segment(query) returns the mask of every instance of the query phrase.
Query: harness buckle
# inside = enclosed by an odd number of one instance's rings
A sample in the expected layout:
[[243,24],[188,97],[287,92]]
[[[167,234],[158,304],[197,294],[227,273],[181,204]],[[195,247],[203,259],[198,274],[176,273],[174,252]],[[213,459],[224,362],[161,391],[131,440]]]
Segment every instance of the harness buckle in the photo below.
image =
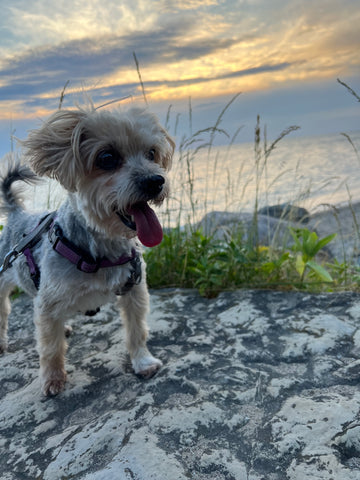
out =
[[56,224],[55,224],[49,229],[48,234],[48,238],[54,250],[55,250],[58,243],[62,235],[62,231],[58,225]]

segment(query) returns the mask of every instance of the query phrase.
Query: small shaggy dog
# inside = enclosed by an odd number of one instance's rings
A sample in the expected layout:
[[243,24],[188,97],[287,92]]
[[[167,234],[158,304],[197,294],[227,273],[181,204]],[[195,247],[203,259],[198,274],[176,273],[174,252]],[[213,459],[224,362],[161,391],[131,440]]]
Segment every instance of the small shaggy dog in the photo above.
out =
[[[37,345],[40,358],[40,374],[42,390],[45,395],[55,395],[62,391],[66,382],[65,357],[67,346],[64,333],[64,321],[78,312],[95,313],[100,306],[117,298],[122,311],[127,335],[127,344],[134,372],[148,379],[161,367],[161,361],[153,357],[146,347],[147,329],[146,323],[149,301],[141,243],[150,247],[162,241],[162,229],[154,212],[147,203],[160,205],[169,193],[169,182],[167,176],[175,146],[173,140],[160,125],[156,117],[145,109],[132,108],[125,113],[92,110],[58,110],[37,130],[32,131],[23,143],[32,168],[15,163],[9,166],[0,183],[4,211],[9,218],[0,238],[0,262],[4,262],[0,270],[0,354],[7,349],[7,321],[10,310],[9,294],[16,284],[34,298],[34,317],[37,333]],[[19,196],[12,187],[13,182],[20,180],[29,183],[36,181],[37,175],[55,178],[68,192],[67,198],[57,211],[46,214],[30,214],[23,209]]]

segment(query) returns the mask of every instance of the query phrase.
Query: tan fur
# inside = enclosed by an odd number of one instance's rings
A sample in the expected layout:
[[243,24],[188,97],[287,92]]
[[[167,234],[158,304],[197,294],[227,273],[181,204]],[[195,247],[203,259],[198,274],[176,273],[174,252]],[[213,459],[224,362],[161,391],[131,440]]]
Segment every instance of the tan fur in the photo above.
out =
[[[126,112],[114,112],[91,110],[58,110],[37,130],[32,131],[23,143],[28,161],[37,175],[57,179],[68,192],[68,198],[57,212],[57,221],[68,239],[97,259],[105,257],[112,260],[135,250],[141,259],[142,279],[140,285],[134,285],[130,291],[117,299],[122,312],[127,335],[127,345],[135,373],[148,378],[160,368],[162,362],[152,356],[146,346],[148,332],[146,318],[149,308],[149,297],[145,277],[145,268],[136,231],[120,218],[124,215],[128,216],[133,207],[137,208],[148,203],[160,205],[169,194],[169,184],[167,176],[175,146],[174,141],[160,125],[156,117],[146,109],[131,109]],[[0,284],[0,353],[7,348],[7,318],[9,313],[8,292],[11,285],[23,278],[22,288],[34,297],[34,310],[37,335],[37,346],[40,358],[40,375],[43,394],[56,395],[64,388],[66,379],[65,360],[67,345],[64,334],[64,321],[78,312],[95,309],[102,304],[115,300],[120,287],[126,284],[132,271],[130,264],[103,269],[91,274],[80,272],[74,265],[54,251],[45,234],[37,251],[37,260],[41,268],[41,280],[38,292],[25,274],[27,268],[25,262],[14,262],[13,267],[2,274]],[[1,185],[4,200],[10,213],[7,230],[24,228],[31,230],[35,225],[24,225],[24,211],[17,207],[17,197],[9,190],[12,182],[23,176],[30,178],[31,174],[19,168],[9,173]],[[118,162],[114,168],[105,168],[101,161],[104,152],[115,152]],[[146,232],[149,237],[149,228],[158,233],[158,228],[153,220],[147,220]],[[11,246],[1,244],[1,252],[7,252]],[[11,237],[3,232],[2,239]]]

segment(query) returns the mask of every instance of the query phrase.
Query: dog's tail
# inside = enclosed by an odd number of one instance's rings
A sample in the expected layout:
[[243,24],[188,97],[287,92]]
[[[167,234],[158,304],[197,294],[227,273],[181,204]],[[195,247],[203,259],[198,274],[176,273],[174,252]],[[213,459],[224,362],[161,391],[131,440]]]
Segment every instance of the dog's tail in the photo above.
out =
[[0,175],[0,196],[1,202],[0,209],[0,213],[8,214],[12,211],[23,208],[23,203],[22,199],[21,188],[14,189],[13,183],[19,181],[24,182],[27,184],[35,184],[40,180],[32,170],[27,166],[21,164],[19,160],[15,160],[9,156],[2,161],[3,165],[7,167],[4,172]]

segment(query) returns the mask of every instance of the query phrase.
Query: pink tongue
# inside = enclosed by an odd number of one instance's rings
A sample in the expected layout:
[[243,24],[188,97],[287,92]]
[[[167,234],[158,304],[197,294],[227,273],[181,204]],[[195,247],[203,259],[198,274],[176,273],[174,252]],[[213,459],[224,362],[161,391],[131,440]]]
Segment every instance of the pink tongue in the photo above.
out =
[[138,237],[144,246],[148,247],[152,247],[157,245],[162,242],[163,234],[162,228],[154,211],[149,207],[147,203],[143,202],[132,206],[129,210],[129,212],[134,218],[136,225]]

